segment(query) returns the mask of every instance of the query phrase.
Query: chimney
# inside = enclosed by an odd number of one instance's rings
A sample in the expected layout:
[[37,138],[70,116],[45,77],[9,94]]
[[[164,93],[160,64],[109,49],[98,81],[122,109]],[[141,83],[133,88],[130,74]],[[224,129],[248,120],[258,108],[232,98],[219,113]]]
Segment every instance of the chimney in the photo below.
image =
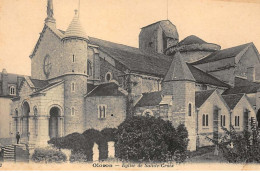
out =
[[252,82],[256,81],[255,80],[255,67],[248,67],[247,70],[247,79]]
[[2,94],[6,96],[7,95],[9,95],[8,82],[8,74],[5,68],[4,70],[3,68],[1,76],[2,75],[1,77],[2,79]]

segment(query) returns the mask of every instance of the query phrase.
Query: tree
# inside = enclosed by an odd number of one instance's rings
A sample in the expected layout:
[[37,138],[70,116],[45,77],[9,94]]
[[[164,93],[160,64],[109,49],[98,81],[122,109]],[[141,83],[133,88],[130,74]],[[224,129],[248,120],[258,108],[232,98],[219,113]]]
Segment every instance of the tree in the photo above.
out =
[[[165,121],[159,118],[148,116],[134,116],[128,118],[123,122],[119,125],[118,130],[116,136],[116,156],[121,159],[125,160],[136,161],[159,161],[157,162],[165,161],[173,159],[177,151],[185,153],[187,149],[187,141],[188,134],[186,129],[183,124],[177,128],[178,132],[175,129],[170,121]],[[179,162],[182,159],[178,159]]]

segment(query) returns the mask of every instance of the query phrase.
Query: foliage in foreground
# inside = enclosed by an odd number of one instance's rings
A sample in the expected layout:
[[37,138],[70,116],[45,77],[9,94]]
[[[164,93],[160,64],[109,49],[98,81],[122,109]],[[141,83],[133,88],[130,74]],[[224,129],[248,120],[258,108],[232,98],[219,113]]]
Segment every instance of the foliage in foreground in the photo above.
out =
[[36,148],[32,156],[32,160],[35,162],[40,163],[61,163],[66,161],[67,159],[67,157],[63,152],[52,149],[46,148]]
[[127,119],[119,125],[118,130],[116,136],[116,144],[115,146],[116,156],[121,159],[130,161],[159,162],[171,161],[182,162],[186,159],[187,155],[186,154],[188,142],[188,133],[186,129],[183,125],[178,126],[177,129],[174,128],[171,122],[162,120],[163,119],[147,116],[134,116]]
[[220,149],[223,153],[224,158],[229,162],[232,163],[260,163],[260,134],[258,129],[254,128],[250,130],[245,130],[241,133],[236,132],[234,128],[232,127],[231,126],[231,130],[224,128],[223,129],[225,133],[224,136],[221,137],[220,141],[216,141],[212,139],[208,138],[211,141],[215,144],[219,146]]

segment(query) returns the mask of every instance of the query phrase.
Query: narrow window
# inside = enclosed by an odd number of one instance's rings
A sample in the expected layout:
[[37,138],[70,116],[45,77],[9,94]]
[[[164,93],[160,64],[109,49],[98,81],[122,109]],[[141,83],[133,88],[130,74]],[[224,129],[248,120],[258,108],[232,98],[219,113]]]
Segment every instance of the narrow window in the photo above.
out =
[[87,75],[91,76],[92,74],[92,65],[91,61],[88,60],[87,65]]
[[235,116],[235,126],[237,126],[237,116]]
[[221,123],[220,123],[222,127],[223,125],[223,115],[221,115]]
[[223,115],[223,126],[225,126],[225,115]]
[[74,92],[75,92],[75,82],[72,82],[71,85],[71,91]]
[[11,86],[9,91],[10,95],[15,95],[15,87],[13,86]]
[[208,126],[208,113],[206,116],[206,126]]
[[75,61],[75,55],[73,53],[72,60],[73,64]]
[[103,119],[106,118],[106,105],[99,105],[98,108],[98,117],[99,119]]
[[103,107],[103,118],[107,117],[106,116],[106,110],[104,105]]
[[202,123],[204,127],[205,125],[205,120],[206,122],[205,118],[205,114],[203,114],[203,118]]
[[71,116],[74,116],[75,114],[75,108],[73,107],[71,107]]
[[191,112],[192,112],[191,108],[192,110],[191,105],[190,103],[189,105],[188,112],[189,110],[188,115],[191,116]]
[[237,121],[237,126],[241,126],[240,125],[239,115],[237,118],[238,123]]

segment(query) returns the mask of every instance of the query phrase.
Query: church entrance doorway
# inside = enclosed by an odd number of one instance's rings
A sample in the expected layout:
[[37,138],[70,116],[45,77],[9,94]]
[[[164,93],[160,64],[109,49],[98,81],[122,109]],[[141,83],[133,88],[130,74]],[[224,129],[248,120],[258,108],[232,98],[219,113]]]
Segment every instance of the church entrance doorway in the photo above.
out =
[[61,112],[59,108],[57,107],[52,107],[50,110],[49,126],[49,134],[50,138],[60,137],[59,136],[59,132],[58,134],[59,128],[59,119]]
[[[22,137],[26,138],[30,137],[29,136],[29,119],[30,107],[28,103],[28,102],[25,101],[22,106],[22,116],[23,114],[22,119]],[[27,140],[29,139],[25,139]]]

